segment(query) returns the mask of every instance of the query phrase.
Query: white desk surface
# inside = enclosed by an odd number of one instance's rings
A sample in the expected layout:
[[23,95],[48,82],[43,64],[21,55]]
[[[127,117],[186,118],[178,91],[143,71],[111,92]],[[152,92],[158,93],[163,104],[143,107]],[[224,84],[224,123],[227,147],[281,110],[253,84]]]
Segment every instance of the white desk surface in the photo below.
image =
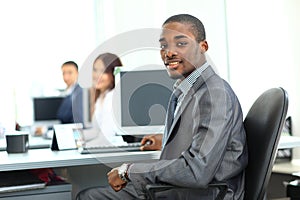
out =
[[[273,167],[272,172],[286,174],[293,174],[299,176],[300,168],[300,159],[294,159],[290,162],[275,163]],[[280,141],[279,139],[278,149],[291,148],[293,148],[300,147],[300,137],[296,136],[281,136]]]
[[279,139],[278,149],[291,148],[300,147],[300,137],[296,136],[281,136],[280,141]]
[[134,162],[151,160],[159,158],[160,151],[151,151],[129,152],[103,153],[99,154],[80,154],[75,150],[51,151],[51,149],[30,149],[27,153],[23,153],[9,154],[5,151],[0,151],[0,171],[20,170],[25,169],[47,168],[50,167],[59,167],[78,166],[82,165],[105,164],[121,162]]
[[300,159],[294,159],[290,162],[285,162],[279,163],[275,163],[273,167],[272,172],[286,174],[295,174],[295,175],[299,174],[300,170]]
[[[93,154],[87,154],[83,155],[79,153],[75,150],[51,151],[48,147],[47,149],[31,149],[26,153],[9,154],[5,151],[0,151],[0,171],[5,171],[27,169],[42,168],[53,167],[57,167],[78,166],[83,165],[104,164],[120,162],[129,162],[150,160],[159,158],[160,151],[126,152],[111,153]],[[290,136],[282,136],[279,142],[279,148],[292,148],[300,146],[300,137]],[[280,165],[276,165],[274,168],[275,172],[280,166],[280,172],[285,167],[291,169],[290,166]],[[300,160],[299,162],[299,167],[296,161],[296,165],[294,162],[295,170],[292,172],[300,172]],[[292,170],[288,170],[289,172]]]

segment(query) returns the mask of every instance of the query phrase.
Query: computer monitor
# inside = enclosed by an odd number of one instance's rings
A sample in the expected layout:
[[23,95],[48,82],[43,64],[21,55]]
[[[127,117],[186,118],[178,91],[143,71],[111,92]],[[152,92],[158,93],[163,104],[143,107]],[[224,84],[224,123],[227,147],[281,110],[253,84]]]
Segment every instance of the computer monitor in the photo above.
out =
[[53,121],[58,120],[57,117],[57,111],[63,99],[63,97],[34,97],[33,100],[34,119],[35,122],[42,121]]
[[113,104],[113,112],[116,123],[120,131],[119,134],[126,135],[143,135],[163,132],[165,122],[165,118],[169,99],[172,93],[175,80],[171,79],[163,66],[153,65],[148,65],[143,67],[133,68],[127,67],[125,66],[116,68],[115,73],[116,74],[115,81],[115,90]]

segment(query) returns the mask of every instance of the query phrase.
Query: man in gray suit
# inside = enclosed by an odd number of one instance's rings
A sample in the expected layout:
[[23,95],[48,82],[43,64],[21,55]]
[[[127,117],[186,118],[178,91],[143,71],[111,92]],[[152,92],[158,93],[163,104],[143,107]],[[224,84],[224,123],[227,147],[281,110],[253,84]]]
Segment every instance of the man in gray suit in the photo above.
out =
[[[152,183],[165,183],[180,186],[205,188],[210,182],[226,181],[229,187],[225,199],[243,199],[244,193],[244,170],[247,164],[246,134],[243,125],[243,117],[240,104],[229,84],[218,76],[206,60],[205,53],[208,49],[204,27],[200,20],[190,15],[180,14],[171,17],[164,22],[162,32],[159,40],[161,47],[161,56],[170,77],[178,80],[174,86],[174,91],[171,97],[167,113],[166,125],[164,134],[153,135],[144,137],[142,141],[142,150],[161,150],[161,155],[158,161],[147,163],[126,163],[119,167],[111,170],[108,174],[108,181],[111,187],[86,189],[78,195],[78,199],[146,199],[145,186]],[[184,191],[162,192],[166,199],[186,199],[188,194],[191,199],[213,199],[217,192],[213,190],[199,190],[197,194],[189,194]]]

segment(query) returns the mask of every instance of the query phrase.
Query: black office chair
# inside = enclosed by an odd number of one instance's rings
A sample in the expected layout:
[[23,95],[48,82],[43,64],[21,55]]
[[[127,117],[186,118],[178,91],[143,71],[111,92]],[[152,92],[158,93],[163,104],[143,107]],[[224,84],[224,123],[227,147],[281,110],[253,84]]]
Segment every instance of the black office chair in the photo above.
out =
[[[282,88],[272,88],[261,94],[253,104],[248,113],[244,121],[245,128],[247,136],[247,142],[249,157],[249,162],[246,169],[245,200],[261,200],[265,198],[267,185],[269,181],[277,150],[277,148],[283,125],[286,117],[288,106],[288,96],[286,91]],[[150,199],[155,199],[155,193],[161,191],[167,190],[173,188],[177,186],[152,184],[145,186]],[[220,191],[216,199],[223,199],[226,194],[227,186],[223,183],[215,183],[208,186],[209,187],[219,187]]]

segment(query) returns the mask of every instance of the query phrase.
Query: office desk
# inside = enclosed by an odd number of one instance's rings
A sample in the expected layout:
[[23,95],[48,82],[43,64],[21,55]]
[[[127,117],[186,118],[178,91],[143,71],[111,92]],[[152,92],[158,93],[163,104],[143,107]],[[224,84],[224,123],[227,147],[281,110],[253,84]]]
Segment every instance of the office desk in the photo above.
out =
[[[49,168],[54,168],[61,176],[66,177],[68,182],[72,183],[72,195],[73,199],[78,192],[83,189],[94,186],[107,185],[107,181],[106,174],[112,167],[119,166],[119,164],[126,162],[149,162],[159,158],[160,152],[156,151],[130,152],[107,153],[97,154],[87,154],[83,155],[78,153],[77,150],[51,151],[48,147],[48,149],[30,149],[27,153],[13,154],[9,154],[5,151],[0,151],[0,171],[24,170],[28,169]],[[280,139],[279,148],[288,148],[300,145],[295,138]],[[276,164],[273,169],[274,173],[278,167]],[[299,171],[296,165],[295,172]]]
[[[298,159],[294,159],[291,161],[275,163],[272,170],[272,174],[270,180],[267,191],[268,191],[268,198],[272,199],[275,198],[282,198],[286,197],[286,187],[284,186],[284,182],[289,182],[297,178],[298,172],[300,172],[300,160]],[[278,149],[292,148],[296,148],[300,147],[300,137],[292,136],[281,136],[280,141],[279,139]]]
[[66,177],[68,182],[72,183],[72,193],[73,199],[79,191],[85,188],[93,186],[106,185],[107,183],[106,173],[113,167],[125,162],[148,162],[159,158],[160,152],[158,151],[125,152],[95,154],[88,154],[82,155],[77,152],[77,150],[51,151],[50,149],[33,149],[25,153],[13,154],[9,154],[5,151],[0,152],[0,171],[23,170],[27,169],[50,168],[55,168],[59,175]]
[[300,147],[300,137],[296,136],[281,136],[280,141],[279,139],[278,149],[292,148],[299,147]]
[[286,197],[286,188],[284,184],[285,183],[292,181],[296,179],[299,179],[299,175],[298,173],[300,170],[300,161],[299,159],[295,159],[290,162],[275,163],[272,170],[272,174],[270,178],[270,183],[269,181],[267,192],[268,190],[268,197],[271,199],[283,198]]
[[29,169],[46,168],[50,167],[54,168],[59,167],[68,167],[86,165],[104,164],[108,164],[124,162],[136,162],[145,160],[149,160],[158,159],[160,152],[158,151],[125,152],[110,153],[94,154],[88,154],[82,155],[77,152],[77,150],[51,151],[50,149],[31,149],[27,153],[13,154],[9,154],[5,151],[0,152],[0,171],[20,170],[25,169]]
[[276,163],[275,163],[272,170],[273,173],[278,173],[287,174],[295,176],[299,176],[300,168],[300,159],[294,159],[290,162]]

